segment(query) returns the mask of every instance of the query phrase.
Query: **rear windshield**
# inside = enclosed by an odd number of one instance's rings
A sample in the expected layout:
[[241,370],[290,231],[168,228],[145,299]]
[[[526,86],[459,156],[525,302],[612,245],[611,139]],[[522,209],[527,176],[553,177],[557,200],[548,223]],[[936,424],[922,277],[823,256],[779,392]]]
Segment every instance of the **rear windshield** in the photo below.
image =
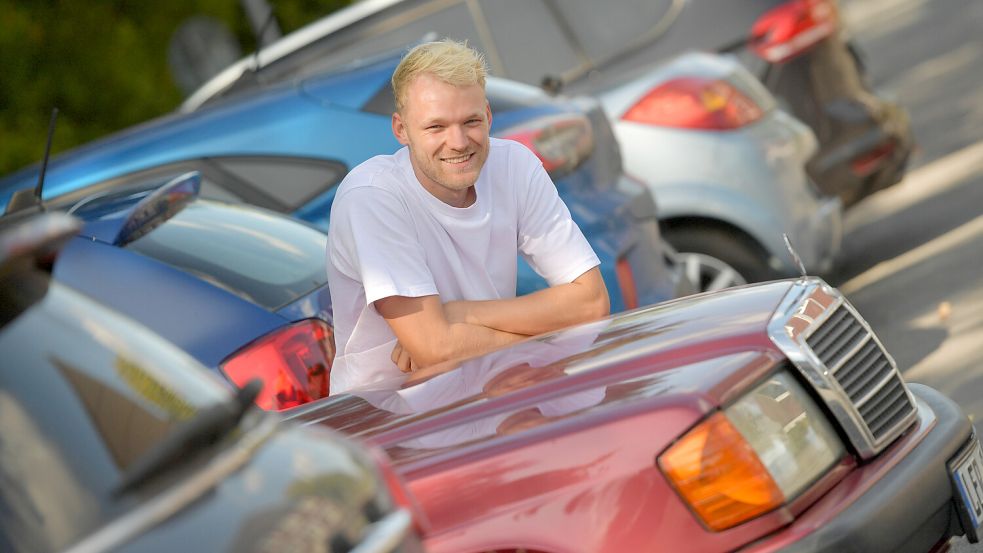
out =
[[[523,109],[538,107],[551,102],[551,98],[540,89],[523,83],[490,77],[486,83],[486,96],[493,115]],[[366,104],[361,107],[364,111],[389,117],[395,110],[395,101],[392,88],[387,81]]]
[[325,262],[327,234],[287,217],[252,207],[199,200],[190,205],[156,229],[125,247],[195,275],[267,309],[274,310],[288,304],[325,284],[327,280]]

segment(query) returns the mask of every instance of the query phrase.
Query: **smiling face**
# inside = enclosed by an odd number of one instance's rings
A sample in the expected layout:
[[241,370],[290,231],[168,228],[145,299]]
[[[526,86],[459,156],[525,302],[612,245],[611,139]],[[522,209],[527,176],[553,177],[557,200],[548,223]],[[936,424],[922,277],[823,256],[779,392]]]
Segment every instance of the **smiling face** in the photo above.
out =
[[478,84],[459,86],[450,85],[427,72],[414,77],[406,89],[406,100],[401,110],[393,115],[392,125],[394,134],[400,143],[408,146],[414,171],[422,186],[434,196],[444,202],[455,207],[465,207],[473,203],[475,196],[473,187],[488,156],[491,112],[482,86]]

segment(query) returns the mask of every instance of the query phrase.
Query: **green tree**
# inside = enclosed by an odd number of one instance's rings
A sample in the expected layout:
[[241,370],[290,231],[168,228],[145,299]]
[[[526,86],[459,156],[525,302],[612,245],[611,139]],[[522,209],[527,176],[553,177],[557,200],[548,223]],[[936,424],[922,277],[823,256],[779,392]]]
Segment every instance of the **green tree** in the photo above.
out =
[[[59,108],[59,120],[52,147],[53,154],[174,110],[182,98],[168,68],[167,51],[172,32],[189,16],[206,15],[225,23],[238,39],[243,52],[252,51],[256,44],[247,20],[238,0],[175,0],[152,2],[145,0],[0,0],[0,176],[39,160],[43,155],[47,126],[52,107]],[[284,34],[348,4],[349,0],[271,0]]]

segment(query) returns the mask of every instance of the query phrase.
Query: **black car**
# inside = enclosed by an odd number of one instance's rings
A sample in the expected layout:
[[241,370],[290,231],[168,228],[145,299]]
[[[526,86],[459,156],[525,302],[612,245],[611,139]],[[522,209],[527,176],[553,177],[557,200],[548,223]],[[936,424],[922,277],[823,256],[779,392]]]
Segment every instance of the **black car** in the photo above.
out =
[[571,93],[595,94],[612,89],[682,52],[696,50],[735,54],[778,99],[780,106],[810,126],[819,139],[819,150],[806,169],[823,192],[840,197],[845,206],[901,180],[913,145],[908,114],[897,105],[877,96],[866,81],[862,56],[845,34],[837,0],[525,0],[516,3],[493,0],[376,0],[356,3],[300,29],[224,70],[193,93],[182,106],[184,112],[237,92],[323,70],[345,61],[404,45],[426,35],[464,39],[484,52],[494,75]]
[[205,551],[420,552],[411,509],[395,502],[396,495],[410,502],[381,456],[333,433],[283,425],[278,415],[251,408],[259,385],[251,383],[235,393],[186,354],[133,321],[50,279],[50,268],[56,249],[79,231],[77,222],[64,214],[53,214],[0,222],[0,298],[0,552]]

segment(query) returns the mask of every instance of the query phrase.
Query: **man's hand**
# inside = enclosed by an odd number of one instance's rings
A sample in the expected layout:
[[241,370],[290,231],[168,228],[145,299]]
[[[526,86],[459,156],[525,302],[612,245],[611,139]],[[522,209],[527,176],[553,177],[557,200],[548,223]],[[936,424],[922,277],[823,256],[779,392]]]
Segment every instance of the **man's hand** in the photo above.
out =
[[407,373],[415,371],[418,367],[411,357],[408,350],[407,350],[397,341],[391,355],[392,360],[402,372]]

